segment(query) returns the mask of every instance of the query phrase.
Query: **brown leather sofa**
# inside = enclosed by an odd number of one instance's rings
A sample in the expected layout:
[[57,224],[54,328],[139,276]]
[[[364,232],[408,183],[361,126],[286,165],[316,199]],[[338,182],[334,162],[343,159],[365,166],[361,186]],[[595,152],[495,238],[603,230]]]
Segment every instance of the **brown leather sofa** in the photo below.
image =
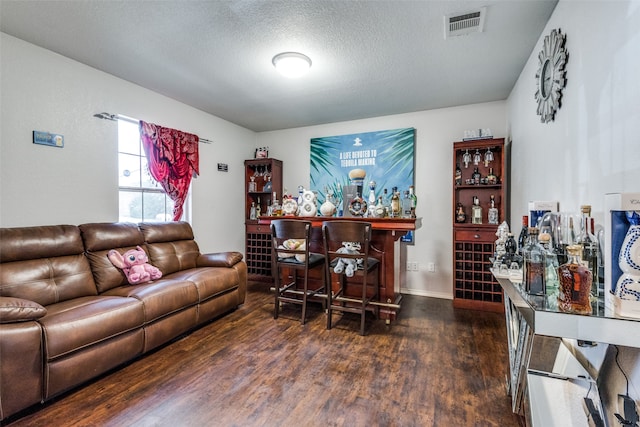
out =
[[[48,400],[145,353],[241,305],[245,300],[247,277],[246,266],[239,251],[201,255],[189,224],[185,222],[162,223],[96,223],[77,226],[65,225],[0,229],[0,421],[28,407]],[[106,255],[111,248],[123,252],[139,245],[146,250],[150,263],[162,270],[163,278],[143,284],[129,285],[122,271],[113,266]]]

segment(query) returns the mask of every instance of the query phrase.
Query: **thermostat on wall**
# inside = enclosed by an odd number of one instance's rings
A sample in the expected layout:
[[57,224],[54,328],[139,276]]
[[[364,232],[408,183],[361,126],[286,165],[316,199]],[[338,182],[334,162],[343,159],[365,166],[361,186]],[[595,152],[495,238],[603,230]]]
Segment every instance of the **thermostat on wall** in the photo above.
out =
[[228,172],[228,164],[220,163],[217,164],[218,170],[219,171]]

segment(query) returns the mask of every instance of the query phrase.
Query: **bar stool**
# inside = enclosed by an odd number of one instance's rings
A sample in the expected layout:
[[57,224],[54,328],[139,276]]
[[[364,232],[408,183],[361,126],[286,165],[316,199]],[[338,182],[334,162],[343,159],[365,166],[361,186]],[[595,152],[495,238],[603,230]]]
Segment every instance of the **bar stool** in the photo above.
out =
[[[288,302],[302,305],[301,322],[304,326],[306,319],[306,311],[308,298],[314,296],[325,298],[325,256],[321,254],[310,252],[309,247],[311,231],[311,221],[283,219],[271,221],[272,253],[272,270],[274,274],[275,298],[274,319],[278,319],[281,302]],[[322,273],[321,285],[313,289],[309,289],[309,272],[313,269],[317,269]],[[284,284],[280,277],[284,270],[292,273],[286,277],[292,281]],[[298,271],[305,272],[301,289],[298,283]],[[324,306],[327,300],[322,300]]]
[[[365,317],[367,308],[378,298],[379,286],[380,261],[368,255],[371,236],[371,223],[356,221],[325,221],[322,226],[323,242],[327,261],[325,274],[327,293],[327,330],[332,328],[332,310],[357,313],[361,315],[360,334],[365,336]],[[339,290],[332,292],[332,273],[338,274]],[[379,312],[378,306],[373,306],[375,315],[378,316]]]

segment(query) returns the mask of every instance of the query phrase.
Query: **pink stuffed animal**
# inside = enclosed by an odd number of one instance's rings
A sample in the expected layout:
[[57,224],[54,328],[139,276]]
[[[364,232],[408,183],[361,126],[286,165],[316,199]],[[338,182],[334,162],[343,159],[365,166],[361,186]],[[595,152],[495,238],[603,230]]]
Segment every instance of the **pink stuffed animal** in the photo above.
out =
[[158,279],[162,276],[162,272],[158,268],[148,264],[148,257],[141,247],[137,245],[137,248],[129,250],[122,255],[115,250],[110,250],[107,255],[112,264],[118,268],[122,269],[130,284],[134,285],[146,282],[152,280]]

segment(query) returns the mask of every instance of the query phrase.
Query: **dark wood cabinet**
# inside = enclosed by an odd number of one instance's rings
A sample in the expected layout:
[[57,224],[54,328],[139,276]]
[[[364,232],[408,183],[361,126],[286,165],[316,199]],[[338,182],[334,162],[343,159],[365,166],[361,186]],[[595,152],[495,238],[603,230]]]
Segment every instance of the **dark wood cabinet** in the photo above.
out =
[[[471,141],[453,142],[453,263],[453,294],[455,307],[500,312],[504,312],[503,289],[493,276],[490,269],[498,225],[507,219],[508,198],[507,193],[506,164],[507,160],[504,139],[485,139]],[[472,206],[475,198],[479,199],[479,204],[482,209],[481,223],[472,223]],[[498,214],[497,224],[489,224],[489,211],[492,195]],[[457,222],[457,212],[461,205],[466,217],[465,222]],[[480,176],[479,180],[474,180],[474,173],[476,169]],[[462,171],[456,183],[456,168]],[[474,159],[477,155],[481,159],[476,165]],[[495,176],[495,181],[489,177],[492,171]]]
[[[261,215],[267,215],[268,209],[273,201],[273,192],[281,200],[283,188],[282,177],[282,161],[270,158],[260,158],[258,159],[245,160],[245,226],[245,258],[250,278],[254,280],[271,280],[271,242],[269,225],[258,224],[258,218],[252,220],[251,215],[252,205],[259,207]],[[271,189],[264,187],[270,181]],[[255,182],[255,188],[251,185]]]

